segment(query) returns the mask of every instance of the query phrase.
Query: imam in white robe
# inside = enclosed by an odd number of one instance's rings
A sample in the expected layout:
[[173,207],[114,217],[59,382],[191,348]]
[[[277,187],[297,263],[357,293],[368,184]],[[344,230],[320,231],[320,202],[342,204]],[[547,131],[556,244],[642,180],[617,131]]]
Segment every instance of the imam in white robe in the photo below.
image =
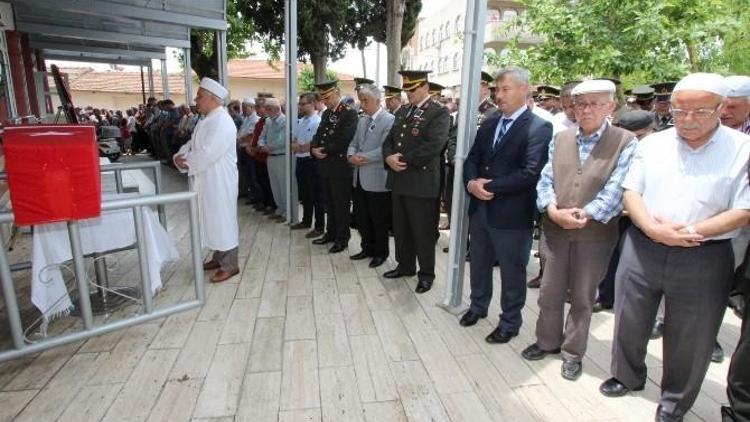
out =
[[178,152],[175,156],[184,155],[189,169],[180,171],[190,176],[190,189],[198,194],[199,217],[202,245],[216,251],[228,251],[238,246],[239,230],[237,216],[238,176],[236,148],[236,126],[224,107],[217,107],[197,123],[191,138]]

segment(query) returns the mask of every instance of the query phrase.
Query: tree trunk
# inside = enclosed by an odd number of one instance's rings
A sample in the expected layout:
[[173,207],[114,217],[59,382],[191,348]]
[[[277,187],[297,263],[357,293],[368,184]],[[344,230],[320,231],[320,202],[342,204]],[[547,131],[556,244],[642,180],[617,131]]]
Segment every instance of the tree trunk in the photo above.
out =
[[366,62],[364,48],[361,48],[360,51],[361,58],[362,64],[362,72],[363,70],[362,76],[367,79],[367,75]]
[[326,73],[327,55],[319,53],[311,53],[310,57],[313,65],[314,75],[314,79],[316,84],[324,82],[327,80]]
[[397,72],[400,70],[401,36],[405,5],[405,0],[386,0],[386,14],[387,18],[386,27],[387,67],[387,80],[389,85],[396,86],[400,86],[400,78]]
[[203,43],[199,35],[196,31],[192,31],[190,39],[191,43],[190,53],[191,57],[191,67],[196,73],[199,80],[205,77],[216,79],[218,78],[218,73],[217,50],[216,46],[217,38],[214,33],[212,42],[214,45],[213,51],[211,55],[206,54]]

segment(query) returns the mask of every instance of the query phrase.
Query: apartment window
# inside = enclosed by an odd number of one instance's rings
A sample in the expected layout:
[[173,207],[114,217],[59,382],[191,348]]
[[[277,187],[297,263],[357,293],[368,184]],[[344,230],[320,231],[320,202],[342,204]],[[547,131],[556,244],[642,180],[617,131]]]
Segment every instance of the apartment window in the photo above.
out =
[[437,35],[438,37],[437,31],[438,30],[434,29],[432,31],[432,44],[433,46],[438,44],[438,40]]
[[506,21],[510,20],[515,19],[517,15],[516,11],[512,9],[507,9],[509,10],[504,10],[502,14],[502,21]]
[[461,33],[461,17],[460,15],[456,17],[455,22],[455,26],[454,31],[457,35],[460,31]]
[[449,30],[450,25],[450,21],[448,21],[445,23],[444,30],[444,38],[447,39],[450,37]]
[[460,57],[458,52],[456,52],[453,57],[453,70],[458,70],[459,68],[459,63]]

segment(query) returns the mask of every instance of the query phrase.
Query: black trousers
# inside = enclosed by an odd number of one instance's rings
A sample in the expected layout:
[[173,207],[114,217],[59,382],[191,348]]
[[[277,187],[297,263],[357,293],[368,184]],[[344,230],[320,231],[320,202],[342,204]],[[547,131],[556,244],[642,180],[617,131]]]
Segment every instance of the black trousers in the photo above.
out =
[[327,220],[326,236],[336,243],[341,243],[346,244],[351,236],[349,224],[350,222],[350,205],[352,193],[352,176],[346,177],[321,177],[321,184],[323,191]]
[[315,228],[322,231],[325,226],[325,212],[323,194],[320,180],[317,169],[318,165],[317,161],[311,157],[302,157],[296,159],[296,168],[295,173],[297,181],[299,198],[303,206],[303,214],[302,223],[308,226],[312,225],[314,216]]
[[649,338],[660,300],[665,298],[665,330],[663,340],[663,369],[659,407],[662,412],[676,418],[684,416],[690,409],[698,395],[711,359],[716,337],[725,312],[733,276],[734,258],[730,242],[708,243],[692,248],[669,247],[652,241],[636,227],[630,226],[624,237],[620,262],[616,277],[615,312],[615,326],[611,365],[612,375],[630,389],[640,386],[647,378],[646,355]]
[[[726,409],[731,418],[725,417],[724,421],[731,421],[746,422],[750,421],[750,306],[745,305],[740,338],[738,344],[732,357],[727,379],[727,394],[731,409]],[[745,304],[750,303],[750,294],[745,294]]]
[[255,160],[255,173],[260,190],[260,198],[259,198],[266,207],[271,207],[275,208],[276,206],[270,184],[270,180],[266,163]]
[[449,223],[450,223],[453,191],[454,178],[455,172],[454,166],[446,164],[446,174],[444,186],[442,190],[442,200],[445,205]]
[[419,265],[418,279],[425,281],[433,281],[435,277],[434,269],[435,263],[435,246],[439,235],[437,226],[438,222],[437,204],[438,198],[426,198],[392,194],[393,228],[398,268],[402,273],[414,273],[416,269],[416,263],[418,259]]
[[244,147],[238,146],[237,149],[238,183],[238,197],[250,197],[251,187],[251,183],[250,164],[253,160],[245,151]]
[[525,304],[526,294],[526,270],[532,243],[533,229],[499,229],[488,226],[486,202],[482,202],[470,218],[470,230],[472,241],[470,247],[471,259],[470,263],[471,273],[471,304],[470,309],[480,315],[486,315],[493,295],[493,267],[495,262],[499,262],[501,278],[501,295],[500,299],[502,312],[500,316],[499,327],[507,331],[515,332],[519,330],[522,324],[521,312]]
[[354,204],[354,215],[356,222],[356,226],[361,238],[361,247],[363,252],[372,257],[387,257],[389,253],[388,239],[389,240],[388,232],[391,225],[391,196],[390,192],[373,192],[365,191],[358,182],[358,186],[354,190],[353,196]]
[[618,226],[620,237],[611,257],[608,267],[607,273],[604,278],[600,283],[598,287],[598,293],[597,302],[598,302],[610,307],[614,306],[615,284],[615,277],[620,258],[622,241],[625,232],[632,224],[631,220],[627,217],[623,217],[618,221]]

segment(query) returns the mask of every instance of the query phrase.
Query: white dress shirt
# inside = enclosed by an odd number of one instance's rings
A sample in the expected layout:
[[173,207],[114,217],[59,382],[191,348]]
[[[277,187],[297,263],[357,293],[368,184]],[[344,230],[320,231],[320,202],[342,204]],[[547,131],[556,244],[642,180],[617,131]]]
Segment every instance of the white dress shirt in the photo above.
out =
[[[688,225],[694,224],[731,209],[750,209],[750,187],[748,183],[748,159],[750,155],[750,137],[720,124],[707,143],[694,150],[677,134],[676,129],[672,128],[649,135],[640,142],[629,171],[621,186],[625,189],[641,193],[649,215]],[[716,237],[713,239],[727,239],[735,237],[739,229]]]

